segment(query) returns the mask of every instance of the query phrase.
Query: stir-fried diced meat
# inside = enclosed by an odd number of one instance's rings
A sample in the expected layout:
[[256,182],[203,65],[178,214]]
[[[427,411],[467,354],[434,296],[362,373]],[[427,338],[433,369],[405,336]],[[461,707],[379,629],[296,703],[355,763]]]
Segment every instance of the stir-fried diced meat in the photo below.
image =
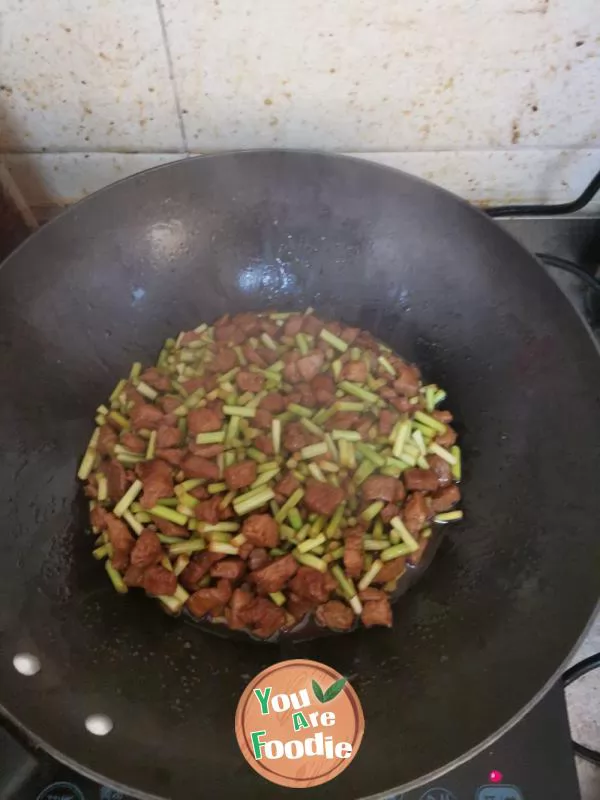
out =
[[304,317],[299,314],[293,314],[285,321],[284,328],[284,335],[290,337],[294,337],[303,330]]
[[363,383],[366,381],[368,373],[367,365],[362,361],[349,361],[342,367],[341,377],[346,380],[359,383]]
[[138,464],[136,470],[139,477],[143,485],[143,493],[140,502],[143,507],[148,508],[155,506],[158,500],[171,497],[174,490],[172,469],[166,462],[160,459],[155,459],[151,461]]
[[238,612],[240,617],[258,638],[268,638],[285,625],[285,611],[266,598],[256,598]]
[[215,328],[215,339],[220,342],[227,343],[233,345],[238,345],[242,344],[246,337],[246,335],[242,329],[233,324],[228,324],[216,327]]
[[153,430],[157,430],[164,418],[163,412],[155,406],[145,402],[136,405],[130,412],[130,416],[132,427],[136,430],[144,429]]
[[[224,451],[224,445],[219,443],[204,445],[200,445],[195,442],[191,442],[189,445],[189,451],[192,455],[201,457],[205,459],[213,459]],[[182,456],[184,455],[182,450]]]
[[279,414],[285,411],[286,407],[286,402],[284,396],[278,392],[270,392],[260,400],[259,408],[269,411],[272,414]]
[[272,426],[273,419],[273,415],[268,410],[259,408],[256,411],[253,424],[256,428],[264,430],[271,430]]
[[417,534],[424,526],[431,513],[430,502],[425,495],[419,492],[411,494],[405,504],[402,515],[404,524],[411,534]]
[[235,352],[227,347],[219,347],[214,350],[213,357],[207,364],[207,369],[216,373],[227,373],[237,365],[237,358]]
[[250,459],[238,462],[226,468],[224,472],[224,479],[229,489],[237,490],[249,486],[256,480],[257,474],[256,462]]
[[143,588],[145,568],[131,564],[130,564],[125,571],[123,578],[125,585],[131,588]]
[[128,487],[128,481],[125,468],[119,461],[112,459],[103,463],[103,470],[107,480],[108,491],[108,495],[110,499],[116,502],[121,499]]
[[327,422],[326,427],[330,430],[350,430],[354,428],[361,416],[355,411],[337,411]]
[[119,440],[118,435],[114,429],[108,425],[102,425],[100,430],[97,447],[98,453],[105,456],[112,455],[115,444],[117,444]]
[[449,425],[448,425],[445,432],[437,436],[437,443],[445,448],[449,448],[454,445],[457,439],[457,434],[455,430]]
[[251,573],[251,577],[261,593],[270,594],[281,590],[298,569],[298,564],[292,555],[286,555]]
[[187,417],[188,432],[195,436],[201,433],[211,432],[220,430],[222,423],[222,416],[215,408],[203,408],[190,411]]
[[311,353],[299,359],[296,364],[298,372],[302,380],[308,382],[312,381],[320,371],[324,362],[324,357],[322,351],[316,350]]
[[159,516],[151,515],[153,523],[160,531],[163,534],[171,537],[188,538],[189,532],[187,528],[172,521],[163,518]]
[[240,558],[233,557],[224,559],[214,564],[210,571],[211,576],[215,578],[224,578],[235,582],[241,578],[245,572],[246,568],[245,562]]
[[181,583],[188,591],[193,592],[200,588],[199,583],[210,571],[213,565],[225,558],[224,554],[208,552],[203,552],[196,555],[185,568],[181,574],[180,579]]
[[171,381],[168,376],[160,372],[157,368],[152,367],[143,372],[140,376],[140,380],[159,392],[168,392],[171,388]]
[[374,579],[374,583],[383,584],[396,580],[403,574],[406,568],[406,558],[400,557],[385,563]]
[[303,318],[303,322],[302,331],[312,336],[317,337],[320,333],[324,326],[323,322],[315,316],[311,314],[306,314]]
[[341,488],[313,479],[309,479],[306,484],[306,492],[304,498],[306,505],[310,511],[328,516],[332,514],[335,510],[343,501],[345,496],[344,492]]
[[92,526],[101,532],[106,529],[109,516],[108,512],[102,506],[96,505],[90,512],[90,521]]
[[433,469],[412,468],[405,471],[403,475],[405,485],[408,491],[412,491],[433,492],[437,490],[438,486],[438,479],[437,475]]
[[177,447],[181,444],[182,434],[180,430],[176,427],[173,427],[162,425],[157,429],[156,446],[158,448],[165,448],[165,449]]
[[206,500],[199,502],[194,509],[196,518],[201,521],[213,525],[219,521],[221,515],[221,511],[220,507],[221,503],[221,498],[217,496],[214,496]]
[[290,582],[290,590],[299,597],[306,599],[316,603],[323,603],[327,601],[331,592],[336,588],[337,584],[334,578],[328,573],[322,573],[308,567],[302,566],[297,570],[295,575]]
[[215,587],[209,587],[200,589],[193,593],[188,599],[186,604],[188,609],[194,616],[199,618],[204,616],[210,612],[215,612],[222,609],[231,597],[231,585],[228,580],[220,579]]
[[359,578],[363,569],[363,545],[364,531],[359,528],[355,528],[345,532],[344,541],[344,567],[347,575],[352,578]]
[[241,391],[255,393],[260,392],[263,387],[265,380],[264,376],[259,373],[247,371],[239,371],[235,377],[236,382]]
[[334,402],[335,398],[336,386],[332,376],[328,374],[318,373],[310,382],[310,388],[313,394],[316,404],[323,406],[329,406]]
[[354,614],[351,608],[343,602],[336,600],[332,600],[322,605],[318,606],[315,616],[318,623],[333,630],[344,631],[348,630],[353,626],[355,618]]
[[118,381],[108,400],[97,406],[95,428],[78,470],[89,505],[95,558],[106,559],[106,574],[120,594],[138,588],[160,599],[160,605],[169,615],[184,613],[265,639],[293,632],[307,616],[333,631],[392,624],[390,598],[402,595],[404,573],[428,565],[424,554],[443,523],[461,519],[459,482],[462,468],[451,411],[440,408],[447,394],[435,383],[424,385],[419,370],[365,331],[336,321],[322,321],[311,311],[224,314],[213,325],[203,324],[166,342],[154,367],[133,366],[128,378]]
[[250,542],[252,549],[248,556],[248,567],[250,571],[258,570],[270,562],[270,557],[266,549],[262,547],[255,547]]
[[440,489],[432,496],[431,503],[433,511],[437,513],[448,511],[460,501],[460,489],[454,484],[453,484]]
[[378,500],[382,500],[388,503],[395,501],[399,482],[395,477],[381,476],[370,476],[362,485],[362,494],[365,500],[373,501]]
[[274,448],[272,436],[262,435],[258,436],[254,439],[254,444],[256,448],[262,452],[267,455],[274,455]]
[[312,613],[316,607],[316,603],[306,598],[299,597],[292,592],[290,592],[287,600],[286,607],[287,611],[291,614],[295,621],[299,622],[305,618],[307,614]]
[[404,364],[398,371],[398,376],[394,382],[394,389],[400,394],[410,397],[418,396],[420,380],[420,375],[419,371],[416,367]]
[[306,428],[299,423],[293,422],[286,425],[284,430],[283,443],[287,450],[294,452],[299,450],[313,442],[313,438]]
[[439,487],[444,487],[449,485],[453,480],[453,478],[450,464],[439,456],[437,455],[431,455],[427,459],[430,467],[436,474]]
[[143,568],[147,567],[160,561],[163,555],[163,551],[161,543],[156,533],[150,530],[146,529],[140,535],[136,541],[130,555],[131,565]]
[[381,519],[385,524],[389,524],[393,518],[400,515],[400,508],[398,505],[391,503],[387,503],[380,512]]
[[156,457],[161,460],[174,467],[179,467],[183,458],[183,451],[177,448],[157,448],[156,453]]
[[145,453],[147,449],[147,444],[145,440],[133,433],[126,432],[121,435],[121,445],[131,452],[138,454]]
[[242,533],[249,542],[258,547],[272,548],[277,546],[279,542],[279,530],[276,521],[268,514],[254,514],[245,519],[242,529]]
[[359,598],[363,603],[374,600],[385,599],[388,595],[383,590],[375,588],[374,586],[370,586],[365,589],[359,592]]
[[242,588],[234,589],[229,605],[225,610],[225,614],[228,625],[232,630],[242,630],[246,625],[245,620],[241,618],[241,612],[251,604],[254,600],[254,596],[248,591]]
[[382,409],[379,413],[378,425],[380,434],[383,436],[388,436],[392,432],[397,416],[387,409]]
[[382,598],[365,602],[363,608],[361,615],[361,620],[366,627],[379,626],[392,627],[392,612],[389,600],[386,596]]
[[300,487],[300,483],[297,477],[292,472],[288,472],[274,487],[275,495],[280,495],[285,498],[287,498]]
[[145,571],[143,578],[143,587],[149,594],[156,595],[173,595],[177,587],[177,578],[173,572],[160,565],[149,566]]
[[113,550],[112,562],[114,567],[119,570],[126,568],[129,563],[130,554],[134,546],[135,541],[126,524],[112,514],[108,514],[106,520],[108,538]]
[[219,468],[215,462],[206,458],[200,456],[188,455],[182,460],[181,467],[187,478],[204,478],[216,481],[219,477]]

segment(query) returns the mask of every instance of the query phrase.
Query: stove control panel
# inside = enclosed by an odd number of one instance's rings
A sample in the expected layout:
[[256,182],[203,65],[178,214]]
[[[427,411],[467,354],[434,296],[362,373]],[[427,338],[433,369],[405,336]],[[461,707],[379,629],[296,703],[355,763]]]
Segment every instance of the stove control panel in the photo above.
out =
[[393,795],[385,800],[526,800],[519,788],[513,785],[496,783],[479,787],[474,794],[470,791],[467,795],[461,790],[453,790],[439,786],[434,786],[424,789],[415,790],[402,795]]
[[386,798],[386,800],[526,800],[520,789],[513,785],[496,783],[479,787],[474,794],[470,791],[466,794],[461,790],[453,790],[439,786],[435,786],[424,789],[423,788],[403,794],[397,794]]
[[493,784],[493,785],[484,786],[479,789],[475,800],[524,800],[523,796],[517,787],[510,785]]

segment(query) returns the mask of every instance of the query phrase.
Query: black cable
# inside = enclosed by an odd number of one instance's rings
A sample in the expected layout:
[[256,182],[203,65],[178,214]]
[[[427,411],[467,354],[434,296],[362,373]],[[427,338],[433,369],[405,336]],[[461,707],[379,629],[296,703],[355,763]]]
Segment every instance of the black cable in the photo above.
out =
[[564,215],[574,213],[584,208],[594,197],[600,189],[600,170],[594,177],[578,198],[572,201],[564,203],[546,205],[542,204],[520,205],[511,205],[492,207],[486,209],[486,213],[493,218],[497,218],[511,216],[545,216]]
[[[585,675],[594,670],[600,668],[600,653],[596,653],[571,667],[562,675],[563,687],[566,688]],[[592,749],[572,740],[574,752],[579,756],[597,766],[600,766],[600,752]]]
[[536,253],[536,257],[543,263],[548,266],[568,272],[574,275],[584,282],[592,289],[600,293],[600,281],[572,262],[566,259],[546,253]]

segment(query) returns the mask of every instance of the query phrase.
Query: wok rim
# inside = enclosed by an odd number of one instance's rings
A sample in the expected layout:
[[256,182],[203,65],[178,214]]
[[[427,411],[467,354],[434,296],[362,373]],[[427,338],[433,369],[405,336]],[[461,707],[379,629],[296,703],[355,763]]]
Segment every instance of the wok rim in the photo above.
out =
[[[288,148],[249,148],[194,155],[178,154],[179,158],[151,167],[121,178],[82,198],[63,210],[31,234],[10,253],[0,264],[0,270],[11,264],[31,242],[36,241],[43,231],[57,224],[73,219],[82,207],[124,183],[133,182],[150,174],[163,170],[167,171],[176,165],[210,159],[214,161],[235,156],[271,155],[315,156],[329,160],[346,161],[370,165],[372,169],[387,173],[405,175],[412,181],[432,188],[439,195],[443,195],[499,228],[497,222],[486,214],[484,208],[474,205],[456,194],[428,180],[398,168],[369,159],[367,152],[363,156],[329,152],[317,149]],[[382,800],[392,792],[403,793],[421,787],[449,773],[469,761],[499,739],[523,719],[546,695],[558,682],[565,668],[591,628],[594,618],[600,611],[600,599],[598,599],[583,629],[564,658],[548,680],[526,704],[495,732],[455,759],[408,783],[391,787],[383,792],[359,796],[356,800]],[[98,784],[106,784],[141,800],[166,800],[167,795],[158,795],[107,779],[100,773],[86,767],[45,742],[44,738],[37,735],[0,704],[0,713],[33,744],[39,747],[58,762]],[[548,281],[557,286],[556,282],[534,255],[518,242],[510,232],[502,228],[503,234],[514,242],[528,255],[531,269],[535,265]],[[599,354],[600,347],[585,320],[570,300],[558,286],[568,305],[571,314],[573,312]]]

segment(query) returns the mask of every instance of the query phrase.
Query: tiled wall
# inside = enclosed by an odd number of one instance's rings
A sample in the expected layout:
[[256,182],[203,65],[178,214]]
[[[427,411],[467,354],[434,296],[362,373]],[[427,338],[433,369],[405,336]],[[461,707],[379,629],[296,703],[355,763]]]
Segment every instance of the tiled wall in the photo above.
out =
[[131,172],[190,154],[249,147],[304,147],[358,153],[428,177],[477,202],[560,199],[577,192],[600,166],[600,0],[92,0],[5,0],[0,7],[0,145],[7,167],[32,206],[69,202]]

